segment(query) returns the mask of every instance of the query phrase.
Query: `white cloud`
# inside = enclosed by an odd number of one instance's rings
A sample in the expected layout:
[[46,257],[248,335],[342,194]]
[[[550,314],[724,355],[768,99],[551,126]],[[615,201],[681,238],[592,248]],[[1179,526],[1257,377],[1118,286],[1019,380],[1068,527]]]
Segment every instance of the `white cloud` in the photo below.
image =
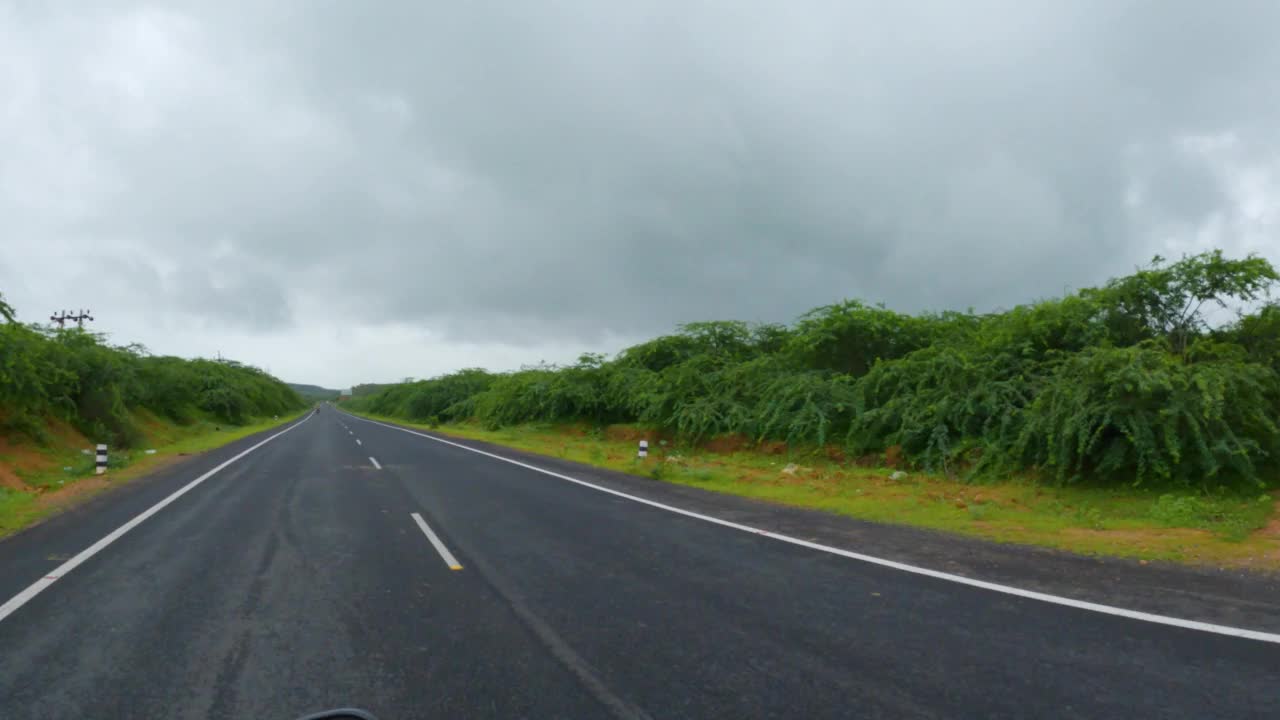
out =
[[1081,2],[745,3],[516,3],[321,5],[305,2],[189,2],[168,10],[126,1],[59,5],[0,3],[0,289],[28,320],[62,306],[91,306],[115,339],[140,341],[159,352],[232,355],[297,381],[344,385],[477,365],[498,368],[620,346],[685,321],[728,317],[784,321],[813,306],[853,295],[907,309],[1004,306],[1103,280],[1151,257],[1214,246],[1280,258],[1276,242],[1280,135],[1280,50],[1268,31],[1280,21],[1280,6]]

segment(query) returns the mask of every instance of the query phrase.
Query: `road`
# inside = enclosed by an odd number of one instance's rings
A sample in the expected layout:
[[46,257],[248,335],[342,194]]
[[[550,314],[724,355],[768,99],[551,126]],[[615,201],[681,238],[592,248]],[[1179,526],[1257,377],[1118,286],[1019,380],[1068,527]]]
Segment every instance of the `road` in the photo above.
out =
[[0,622],[0,717],[14,718],[289,718],[339,704],[367,707],[384,720],[407,718],[873,718],[942,717],[1215,718],[1280,717],[1280,644],[1131,619],[999,592],[864,562],[683,515],[326,408],[197,483],[70,570],[60,565],[264,437],[239,441],[0,542],[0,601],[27,594]]

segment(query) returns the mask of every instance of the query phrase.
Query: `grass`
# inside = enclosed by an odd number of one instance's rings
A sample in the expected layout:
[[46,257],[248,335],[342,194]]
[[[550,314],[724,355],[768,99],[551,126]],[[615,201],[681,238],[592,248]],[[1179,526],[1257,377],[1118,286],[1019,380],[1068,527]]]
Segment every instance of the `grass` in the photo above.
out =
[[487,430],[475,424],[417,425],[392,418],[377,418],[461,437],[476,439],[659,480],[776,503],[823,510],[862,519],[936,529],[995,541],[1041,546],[1081,553],[1195,564],[1280,570],[1280,520],[1275,517],[1276,498],[1269,494],[1201,496],[1155,489],[1043,485],[1022,477],[985,485],[960,482],[944,476],[911,471],[895,479],[893,468],[863,467],[823,450],[790,453],[783,447],[750,448],[746,443],[714,441],[703,447],[676,447],[649,433],[650,456],[643,460],[636,458],[637,441],[646,432],[633,426],[612,426],[603,430],[571,425],[530,425]]
[[[95,457],[81,453],[92,445],[64,423],[50,422],[49,443],[39,446],[24,442],[0,445],[0,470],[6,471],[10,481],[0,488],[0,537],[13,533],[112,487],[145,475],[182,457],[217,448],[239,439],[289,422],[302,414],[258,420],[243,426],[230,426],[202,420],[183,427],[144,413],[138,413],[135,418],[143,428],[148,444],[142,449],[109,452],[108,473],[102,476],[95,476]],[[145,449],[154,449],[156,453],[148,454]]]

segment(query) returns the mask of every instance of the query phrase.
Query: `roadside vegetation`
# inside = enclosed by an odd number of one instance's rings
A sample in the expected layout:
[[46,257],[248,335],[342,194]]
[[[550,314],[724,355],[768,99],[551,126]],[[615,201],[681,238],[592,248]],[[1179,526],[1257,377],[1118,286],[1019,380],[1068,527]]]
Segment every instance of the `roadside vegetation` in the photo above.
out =
[[17,323],[12,308],[0,297],[0,535],[9,532],[39,516],[55,504],[38,500],[46,494],[70,495],[71,486],[93,474],[93,457],[82,452],[101,442],[109,445],[113,480],[129,476],[116,470],[139,461],[138,468],[151,467],[168,455],[197,452],[278,423],[304,408],[304,401],[289,387],[261,370],[232,361],[195,360],[151,355],[139,345],[113,346],[102,335],[78,329],[62,329]]
[[64,420],[89,439],[121,448],[135,447],[144,436],[132,411],[143,410],[181,425],[207,419],[238,426],[255,418],[268,417],[300,409],[304,401],[291,388],[261,370],[235,362],[155,356],[139,345],[113,346],[102,335],[78,329],[57,329],[13,322],[13,310],[0,299],[0,401],[0,432],[43,440],[48,417]]
[[305,401],[311,403],[331,401],[337,401],[341,395],[339,390],[325,388],[314,385],[294,383],[286,383],[287,386],[294,391]]
[[[1041,497],[1089,496],[1089,500],[1045,504],[1045,512],[1070,520],[1063,528],[1127,531],[1140,527],[1191,528],[1227,542],[1242,542],[1269,522],[1280,466],[1280,307],[1269,297],[1280,276],[1266,260],[1253,256],[1235,260],[1213,251],[1170,262],[1159,258],[1134,273],[1076,293],[987,314],[950,312],[910,315],[852,300],[814,309],[789,326],[702,321],[608,357],[587,354],[569,366],[532,366],[507,374],[468,369],[433,379],[394,385],[346,402],[347,409],[458,430],[545,433],[548,427],[600,429],[633,425],[688,458],[724,438],[735,438],[740,455],[824,458],[829,495],[853,492],[857,474],[897,468],[923,486],[907,494],[995,497],[998,489],[1022,488]],[[861,499],[854,515],[955,529],[951,514],[944,522]],[[779,478],[729,482],[738,494],[790,494],[791,501],[822,507],[828,502],[766,488]],[[961,499],[968,528],[992,523],[1003,511]],[[1052,541],[1010,523],[998,536],[1087,549],[1094,542]],[[1113,534],[1100,550],[1114,553],[1141,541]]]

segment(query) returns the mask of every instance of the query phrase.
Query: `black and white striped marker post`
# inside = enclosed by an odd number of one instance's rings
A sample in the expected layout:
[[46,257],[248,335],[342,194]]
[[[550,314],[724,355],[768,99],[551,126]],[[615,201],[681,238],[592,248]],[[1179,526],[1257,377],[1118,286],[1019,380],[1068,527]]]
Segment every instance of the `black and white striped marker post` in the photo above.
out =
[[96,447],[96,469],[95,474],[100,475],[106,472],[108,460],[108,446],[105,444],[98,444]]
[[638,458],[646,458],[648,453],[648,440],[639,440]]

